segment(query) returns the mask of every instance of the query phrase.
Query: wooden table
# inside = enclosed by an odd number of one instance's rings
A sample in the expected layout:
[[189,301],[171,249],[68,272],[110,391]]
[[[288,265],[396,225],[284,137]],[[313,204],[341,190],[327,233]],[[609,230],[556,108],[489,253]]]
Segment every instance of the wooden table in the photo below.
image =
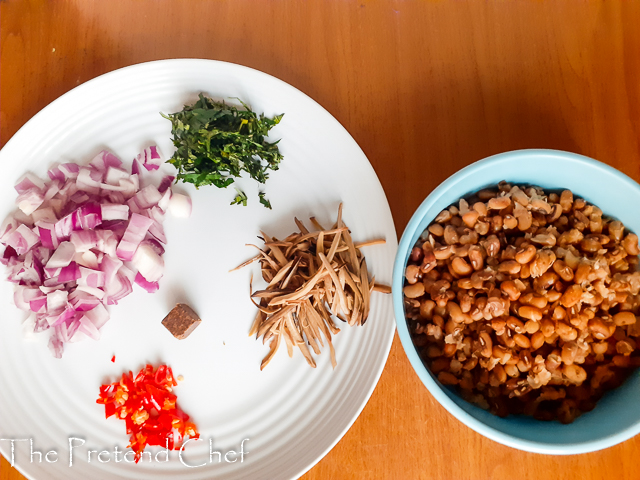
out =
[[[412,213],[427,194],[452,173],[478,159],[507,150],[536,147],[567,150],[598,158],[640,181],[640,2],[569,2],[329,1],[48,0],[0,0],[1,36],[1,75],[0,144],[4,145],[18,129],[45,105],[82,82],[114,69],[149,60],[179,57],[199,57],[235,62],[267,72],[295,86],[319,102],[343,124],[367,154],[387,194],[398,233],[402,232]],[[518,452],[481,437],[448,414],[421,385],[396,338],[384,373],[368,405],[345,437],[304,479],[330,479],[637,479],[640,436],[601,452],[577,456],[557,457]],[[23,478],[2,459],[0,480]]]

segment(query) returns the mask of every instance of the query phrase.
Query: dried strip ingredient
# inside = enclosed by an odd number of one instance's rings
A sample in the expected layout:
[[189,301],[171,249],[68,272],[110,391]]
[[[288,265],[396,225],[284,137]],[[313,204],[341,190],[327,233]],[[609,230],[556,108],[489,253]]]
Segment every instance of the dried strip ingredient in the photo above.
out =
[[293,354],[293,346],[298,347],[309,364],[315,369],[316,365],[308,346],[318,355],[328,342],[333,368],[337,365],[332,336],[340,331],[333,322],[332,314],[353,326],[361,326],[367,321],[370,307],[370,296],[372,289],[390,294],[390,287],[375,284],[374,279],[369,280],[366,261],[359,247],[384,244],[384,238],[354,244],[348,229],[342,221],[342,205],[340,205],[336,224],[329,229],[322,227],[313,216],[310,220],[315,231],[309,229],[296,217],[295,222],[299,230],[281,241],[261,232],[265,245],[259,255],[240,265],[235,270],[258,260],[261,264],[263,278],[268,284],[265,289],[254,291],[250,297],[259,309],[249,334],[270,342],[270,351],[261,363],[261,370],[268,364],[281,344],[283,336],[290,358]]

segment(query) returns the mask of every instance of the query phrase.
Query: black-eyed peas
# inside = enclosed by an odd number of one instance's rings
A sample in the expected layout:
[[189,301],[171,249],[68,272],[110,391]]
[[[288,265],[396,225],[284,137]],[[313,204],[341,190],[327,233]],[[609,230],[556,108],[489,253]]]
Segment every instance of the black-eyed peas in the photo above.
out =
[[410,253],[404,289],[407,320],[416,326],[410,329],[420,354],[441,384],[453,386],[467,399],[497,414],[524,413],[545,420],[557,419],[566,423],[593,406],[606,389],[619,383],[628,372],[640,364],[640,354],[637,343],[640,336],[640,285],[638,236],[625,230],[623,223],[604,216],[602,211],[567,190],[548,194],[538,187],[516,186],[502,181],[496,189],[487,189],[442,211],[424,233]]

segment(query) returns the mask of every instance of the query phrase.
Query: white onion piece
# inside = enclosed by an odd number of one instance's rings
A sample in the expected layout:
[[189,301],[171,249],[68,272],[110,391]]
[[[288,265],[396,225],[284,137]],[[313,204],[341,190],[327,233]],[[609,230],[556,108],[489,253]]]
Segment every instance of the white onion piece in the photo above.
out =
[[77,189],[83,191],[98,195],[100,191],[100,183],[92,178],[91,174],[91,170],[87,167],[81,167],[77,178],[76,183]]
[[69,242],[62,242],[55,251],[47,263],[46,266],[47,269],[59,268],[67,266],[73,259],[76,252],[76,249],[73,243]]
[[168,212],[175,217],[182,218],[186,218],[190,217],[192,210],[192,203],[190,198],[184,195],[177,193],[173,193],[169,202],[168,208]]
[[48,346],[52,354],[56,358],[62,358],[64,347],[62,340],[56,335],[51,335]]
[[80,324],[78,332],[81,332],[90,338],[94,340],[99,340],[101,335],[99,330],[91,320],[84,314],[80,319]]
[[139,244],[143,240],[153,221],[149,218],[136,213],[132,213],[129,223],[122,239],[118,245],[116,252],[119,259],[126,260],[131,260]]
[[89,293],[76,289],[68,296],[69,303],[73,306],[76,311],[88,311],[93,309],[101,304],[100,299]]
[[97,248],[99,241],[97,233],[95,230],[80,230],[71,232],[70,241],[74,246],[76,252],[85,252]]
[[[162,191],[162,197],[158,203],[158,207],[163,211],[166,212],[168,208],[171,199],[172,193],[171,189],[167,188],[163,193]],[[172,178],[174,177],[169,177]]]
[[39,288],[43,294],[44,293],[46,295],[51,292],[64,289],[64,286],[60,285],[53,287],[40,286]]
[[95,171],[105,173],[111,166],[116,168],[121,167],[122,161],[117,157],[110,152],[103,150],[91,160],[90,165],[94,167]]
[[87,293],[94,296],[99,299],[101,300],[105,298],[106,293],[103,289],[79,284],[77,286],[75,291],[79,291]]
[[98,269],[100,265],[100,262],[97,255],[93,251],[89,250],[84,252],[77,252],[74,257],[74,261],[79,265],[87,268],[94,269]]
[[156,146],[150,146],[137,156],[136,160],[143,164],[147,170],[158,170],[163,161],[159,151]]
[[149,282],[157,282],[162,276],[164,272],[164,261],[161,256],[156,253],[153,247],[147,244],[143,244],[138,247],[132,262],[144,279]]
[[15,186],[16,191],[20,194],[34,187],[43,190],[45,187],[45,183],[38,177],[30,173],[26,173],[18,180]]
[[80,276],[77,280],[78,285],[85,285],[89,287],[96,288],[103,287],[105,284],[105,275],[103,271],[86,268],[84,267],[79,267]]
[[114,186],[119,185],[120,180],[128,179],[129,173],[122,169],[113,167],[109,167],[106,177],[106,183]]
[[16,204],[21,211],[27,215],[31,215],[44,201],[44,196],[41,190],[35,187],[27,190],[20,194],[19,195],[16,201]]
[[68,302],[68,292],[65,290],[57,290],[52,292],[51,292],[46,295],[47,301],[47,310],[52,313],[58,313],[62,311]]
[[38,338],[35,333],[35,324],[36,316],[33,312],[23,321],[22,326],[22,335],[24,340],[29,341],[34,341]]
[[32,231],[26,224],[20,224],[16,229],[11,232],[6,240],[6,244],[12,247],[18,255],[26,254],[28,251],[40,241],[39,236]]
[[29,227],[30,228],[32,228],[34,224],[32,215],[23,214],[25,213],[20,210],[19,209],[15,211],[14,210],[13,215],[18,224],[23,224]]
[[57,220],[56,214],[51,206],[44,208],[40,208],[31,214],[33,220],[36,225],[40,222],[55,223]]
[[105,293],[107,297],[107,304],[111,305],[113,304],[117,304],[117,302],[128,295],[132,292],[132,282],[125,276],[118,273],[113,280],[113,281],[108,284],[105,289]]
[[115,220],[128,220],[129,216],[129,208],[127,205],[119,204],[102,204],[101,207],[102,221]]
[[45,248],[53,250],[57,248],[59,244],[58,238],[55,232],[55,224],[43,220],[39,220],[36,224],[38,234],[40,238],[41,243]]
[[6,240],[11,233],[16,229],[18,225],[17,221],[13,215],[8,215],[10,216],[6,217],[0,226],[0,241],[6,244]]
[[138,273],[135,278],[135,283],[144,288],[147,292],[152,293],[153,293],[159,289],[159,285],[158,282],[151,282],[147,281],[138,271]]
[[154,185],[147,185],[139,191],[134,197],[137,204],[140,209],[144,209],[152,207],[158,204],[158,202],[162,199],[162,195]]
[[95,326],[99,329],[109,320],[109,314],[107,310],[103,304],[99,303],[96,307],[86,312],[85,316],[93,322]]
[[118,275],[127,278],[131,284],[133,284],[136,276],[137,269],[132,262],[125,262],[118,271]]

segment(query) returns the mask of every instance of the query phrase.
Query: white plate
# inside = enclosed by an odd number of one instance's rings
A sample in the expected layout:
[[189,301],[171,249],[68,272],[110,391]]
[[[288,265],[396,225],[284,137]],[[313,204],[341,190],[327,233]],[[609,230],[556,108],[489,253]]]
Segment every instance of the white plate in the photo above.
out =
[[[243,179],[239,184],[249,196],[249,207],[230,206],[234,189],[180,187],[193,198],[194,212],[189,220],[167,218],[166,272],[158,292],[150,295],[136,287],[133,293],[111,309],[111,317],[99,342],[88,340],[67,346],[62,360],[53,359],[43,343],[21,341],[21,313],[12,304],[12,285],[2,279],[0,287],[0,438],[32,439],[34,451],[57,451],[57,463],[31,461],[29,442],[15,442],[15,465],[27,478],[58,479],[165,478],[286,479],[300,476],[321,459],[352,425],[373,391],[387,358],[395,329],[390,295],[374,294],[370,317],[364,328],[343,327],[335,339],[338,367],[332,371],[328,350],[318,357],[318,369],[311,369],[298,351],[291,360],[283,347],[264,371],[258,369],[269,348],[247,336],[255,311],[248,297],[250,273],[260,274],[257,265],[229,274],[228,270],[255,254],[245,243],[256,243],[259,229],[281,238],[295,231],[294,216],[306,220],[312,214],[327,225],[334,222],[339,202],[344,202],[344,217],[356,241],[384,237],[388,243],[364,250],[370,270],[378,280],[390,285],[397,240],[391,215],[382,187],[361,149],[340,124],[313,100],[284,82],[263,73],[233,64],[204,60],[167,60],[123,68],[87,82],[59,98],[29,121],[0,151],[0,213],[3,217],[13,209],[15,180],[27,170],[43,176],[53,161],[87,162],[105,147],[128,163],[144,147],[155,142],[167,157],[173,152],[169,122],[158,114],[179,111],[185,103],[196,101],[199,91],[219,99],[237,96],[267,116],[285,112],[282,123],[272,131],[272,138],[283,138],[279,146],[285,158],[279,171],[272,173],[265,190],[273,206],[272,212],[259,205],[255,182]],[[188,443],[182,458],[190,467],[185,467],[173,451],[168,462],[125,463],[114,449],[125,450],[128,442],[122,421],[104,418],[104,407],[95,403],[100,385],[131,369],[135,372],[147,362],[168,364],[185,379],[176,389],[179,405],[195,420],[204,441]],[[159,323],[177,301],[187,301],[204,321],[188,339],[179,342]],[[244,458],[231,453],[218,464],[218,455],[209,456],[210,439],[215,452],[238,451],[244,438]],[[69,467],[70,437],[82,438],[86,443],[73,449],[73,465]],[[10,442],[0,441],[0,452],[11,459]],[[101,464],[89,450],[106,451]]]

